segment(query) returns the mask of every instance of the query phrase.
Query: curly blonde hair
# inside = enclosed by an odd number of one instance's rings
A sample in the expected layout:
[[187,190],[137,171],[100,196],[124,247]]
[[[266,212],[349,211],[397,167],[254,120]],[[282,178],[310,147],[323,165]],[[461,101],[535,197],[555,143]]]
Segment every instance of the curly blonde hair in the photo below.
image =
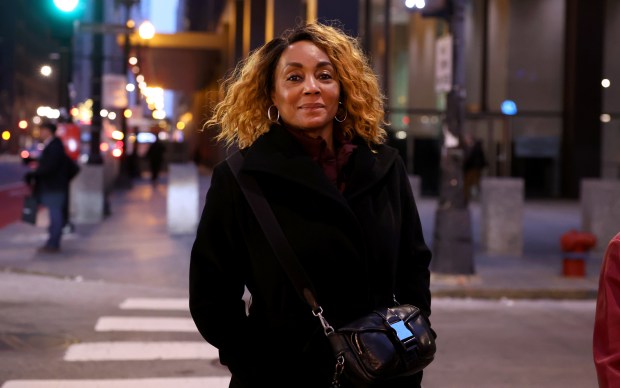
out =
[[244,60],[240,62],[230,76],[222,82],[221,89],[224,97],[215,107],[212,117],[205,123],[205,127],[219,127],[220,131],[216,139],[231,145],[236,143],[239,148],[249,147],[257,138],[269,131],[271,123],[266,112],[272,104],[271,96],[274,86],[273,76],[278,62],[284,50],[291,44],[298,41],[310,41],[325,52],[336,69],[341,88],[341,101],[347,113],[346,120],[339,124],[347,137],[360,136],[370,145],[384,143],[387,132],[381,127],[385,124],[384,117],[384,97],[380,90],[377,78],[370,66],[356,39],[347,35],[339,28],[319,23],[310,23],[284,32],[281,37],[274,39],[254,51]]

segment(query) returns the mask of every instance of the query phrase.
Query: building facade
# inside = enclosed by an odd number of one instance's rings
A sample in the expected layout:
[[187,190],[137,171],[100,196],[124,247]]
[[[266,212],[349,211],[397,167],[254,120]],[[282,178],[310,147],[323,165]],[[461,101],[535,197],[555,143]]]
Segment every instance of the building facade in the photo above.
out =
[[[446,57],[445,47],[460,47],[464,54],[457,70],[463,73],[465,115],[461,131],[481,140],[489,163],[486,175],[523,177],[527,197],[578,197],[581,178],[620,179],[620,54],[614,48],[614,37],[620,35],[620,2],[613,0],[426,0],[426,11],[408,7],[404,0],[177,0],[175,10],[176,32],[157,33],[152,40],[142,40],[134,30],[130,37],[131,54],[139,63],[127,67],[121,30],[107,29],[102,37],[102,75],[120,75],[136,89],[126,94],[127,104],[152,124],[140,83],[175,92],[164,126],[171,136],[184,144],[189,158],[210,168],[224,157],[225,150],[213,142],[213,133],[199,131],[218,97],[219,80],[254,49],[296,24],[312,21],[337,22],[348,33],[359,38],[378,74],[386,99],[389,142],[400,150],[410,172],[421,177],[423,195],[438,194],[439,157],[444,139],[448,90],[457,64]],[[21,0],[3,6],[2,38],[0,123],[14,132],[19,119],[31,120],[38,105],[77,106],[93,98],[93,31],[75,30],[72,36],[71,76],[43,80],[34,73],[34,64],[55,53],[62,59],[63,40],[54,36],[54,27],[45,21],[45,14],[28,12],[28,2]],[[130,18],[139,23],[162,5],[153,0],[83,0],[82,24],[99,24],[95,4],[104,4],[101,24],[120,27]],[[464,34],[458,41],[454,39],[453,24],[445,8],[455,1],[463,3]],[[503,103],[512,103],[517,113],[511,116],[501,109]],[[119,122],[104,118],[102,125],[120,126]],[[109,90],[101,98],[110,102]],[[141,125],[134,115],[132,125]]]
[[[16,0],[9,2],[0,2],[0,131],[8,130],[11,134],[10,139],[0,141],[0,152],[17,153],[25,144],[39,119],[37,113],[37,107],[64,108],[68,105],[68,78],[70,35],[70,22],[50,13],[46,3],[42,0]],[[48,66],[49,72],[44,75],[41,71],[43,66]],[[28,124],[24,129],[19,127],[20,122]]]
[[[489,161],[488,175],[524,177],[527,197],[578,197],[580,180],[587,177],[620,178],[620,102],[620,55],[613,49],[614,39],[620,31],[620,3],[610,0],[464,0],[465,37],[458,43],[464,46],[465,100],[465,121],[462,130],[483,141]],[[359,37],[371,58],[386,95],[391,143],[399,148],[411,172],[421,176],[423,193],[436,194],[439,158],[446,112],[446,91],[437,90],[438,42],[450,34],[450,18],[434,16],[407,7],[404,0],[351,0],[336,2],[317,0],[231,0],[224,3],[218,23],[213,23],[214,14],[191,12],[194,1],[187,2],[187,12],[196,25],[210,25],[226,34],[228,43],[224,68],[229,68],[255,48],[295,23],[317,19],[325,21],[338,20],[347,32]],[[517,109],[516,115],[503,114],[501,107],[505,101],[513,102]],[[444,7],[450,1],[428,0],[426,6]]]

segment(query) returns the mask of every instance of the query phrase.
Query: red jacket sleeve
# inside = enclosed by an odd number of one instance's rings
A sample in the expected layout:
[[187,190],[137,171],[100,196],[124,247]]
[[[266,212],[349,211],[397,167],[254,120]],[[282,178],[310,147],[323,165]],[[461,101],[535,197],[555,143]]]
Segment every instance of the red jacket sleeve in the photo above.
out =
[[615,387],[620,387],[620,232],[609,243],[600,272],[599,285],[596,307],[593,341],[593,356],[600,388]]

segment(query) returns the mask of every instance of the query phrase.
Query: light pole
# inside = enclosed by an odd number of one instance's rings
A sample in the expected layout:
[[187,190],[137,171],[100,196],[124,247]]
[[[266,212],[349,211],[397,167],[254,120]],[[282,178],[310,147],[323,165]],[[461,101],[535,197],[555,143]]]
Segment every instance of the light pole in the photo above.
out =
[[80,0],[53,0],[54,9],[60,12],[54,12],[56,18],[60,24],[57,28],[55,35],[59,44],[57,53],[51,53],[50,58],[58,61],[54,69],[58,83],[58,96],[59,104],[63,111],[61,120],[70,120],[71,101],[70,86],[72,81],[73,69],[73,23],[82,13],[84,9],[84,2]]
[[450,0],[448,17],[453,44],[452,51],[453,64],[452,71],[452,86],[447,98],[446,119],[444,129],[447,136],[458,139],[456,146],[444,143],[442,148],[439,202],[436,212],[433,248],[434,252],[434,257],[431,263],[431,270],[439,273],[455,275],[472,275],[475,271],[474,265],[471,220],[468,204],[465,198],[463,183],[463,173],[464,151],[462,138],[465,113],[465,64],[464,60],[465,16],[465,0]]
[[[99,33],[92,33],[92,40],[93,43],[91,61],[91,91],[93,103],[92,106],[92,115],[90,133],[90,147],[88,160],[88,164],[94,164],[96,165],[103,164],[100,148],[101,139],[102,119],[100,112],[102,108],[102,86],[103,64],[103,35]],[[103,23],[104,9],[104,0],[94,0],[93,13],[93,23],[98,24]]]
[[[121,129],[123,136],[123,151],[120,156],[120,164],[119,173],[116,182],[116,186],[122,188],[130,188],[132,185],[131,174],[127,152],[128,127],[127,124],[128,119],[125,114],[125,110],[129,108],[129,98],[127,98],[127,104],[123,109],[123,113],[120,117],[121,123]],[[130,34],[131,30],[130,26],[131,12],[132,5],[139,3],[139,0],[118,0],[117,4],[121,2],[125,9],[125,28],[123,47],[123,67],[122,65],[123,76],[127,77],[129,66],[128,68],[131,47],[130,40]]]

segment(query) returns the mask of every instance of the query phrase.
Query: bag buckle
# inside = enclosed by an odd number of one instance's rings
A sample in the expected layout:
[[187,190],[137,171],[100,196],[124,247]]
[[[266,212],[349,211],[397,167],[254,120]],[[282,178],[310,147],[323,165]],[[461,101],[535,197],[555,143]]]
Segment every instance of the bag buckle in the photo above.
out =
[[317,308],[312,310],[313,315],[319,318],[319,319],[324,330],[325,335],[328,336],[334,332],[333,326],[329,325],[329,324],[323,316],[322,313],[323,313],[323,309],[319,306]]
[[416,338],[414,333],[407,326],[403,320],[398,319],[391,322],[388,321],[389,326],[395,331],[396,335],[405,348],[408,349],[412,347],[416,344]]

